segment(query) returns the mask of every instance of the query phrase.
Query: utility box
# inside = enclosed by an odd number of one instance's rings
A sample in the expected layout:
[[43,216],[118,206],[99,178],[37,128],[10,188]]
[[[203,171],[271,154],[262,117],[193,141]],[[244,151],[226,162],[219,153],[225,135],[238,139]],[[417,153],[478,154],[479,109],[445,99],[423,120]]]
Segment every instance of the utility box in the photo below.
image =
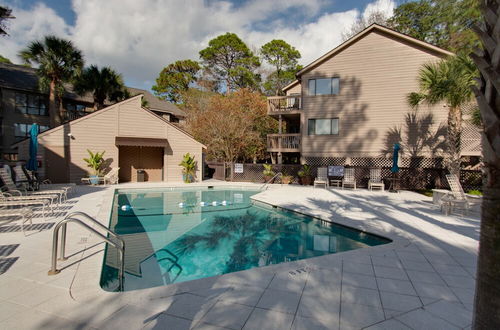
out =
[[145,182],[145,170],[141,169],[138,169],[137,172],[137,182]]

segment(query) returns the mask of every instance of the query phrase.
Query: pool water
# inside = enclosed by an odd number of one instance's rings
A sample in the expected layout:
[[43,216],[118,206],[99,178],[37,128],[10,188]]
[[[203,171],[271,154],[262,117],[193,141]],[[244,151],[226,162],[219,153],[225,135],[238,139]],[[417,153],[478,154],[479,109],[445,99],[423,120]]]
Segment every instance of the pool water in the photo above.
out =
[[[253,203],[250,197],[261,191],[225,187],[219,188],[196,187],[192,188],[176,188],[157,190],[119,190],[115,195],[109,227],[125,240],[125,264],[124,291],[160,286],[254,268],[388,243],[388,239],[295,213]],[[118,259],[116,249],[107,245],[101,277],[101,288],[114,292],[118,286]]]

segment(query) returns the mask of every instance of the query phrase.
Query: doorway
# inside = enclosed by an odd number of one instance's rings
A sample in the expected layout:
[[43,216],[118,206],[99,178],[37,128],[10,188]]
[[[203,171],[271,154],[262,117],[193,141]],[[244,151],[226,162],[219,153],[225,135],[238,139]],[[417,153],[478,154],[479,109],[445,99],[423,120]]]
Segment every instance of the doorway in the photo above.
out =
[[155,182],[163,181],[163,165],[164,148],[160,147],[132,146],[119,146],[119,176],[120,182],[137,182],[137,170],[142,168],[145,172],[144,181]]

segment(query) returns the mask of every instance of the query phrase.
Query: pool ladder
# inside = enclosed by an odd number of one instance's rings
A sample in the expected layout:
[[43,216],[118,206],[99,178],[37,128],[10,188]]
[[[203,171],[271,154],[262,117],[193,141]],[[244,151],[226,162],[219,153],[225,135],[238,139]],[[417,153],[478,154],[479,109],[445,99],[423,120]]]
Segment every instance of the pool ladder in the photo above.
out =
[[273,177],[263,184],[260,188],[260,190],[263,190],[264,188],[265,187],[270,183],[276,178],[279,176],[282,176],[282,174],[283,173],[279,172],[277,173],[276,173]]
[[177,267],[178,271],[174,279],[175,280],[180,274],[183,270],[182,266],[178,263],[178,256],[177,256],[166,248],[164,248],[159,250],[155,253],[157,253],[160,251],[162,251],[170,255],[162,258],[158,258],[157,261],[158,263],[164,260],[166,260],[170,261],[171,265],[168,269],[167,272],[168,273],[175,267]]
[[[119,271],[118,275],[119,283],[119,291],[123,291],[124,260],[125,242],[121,237],[89,215],[83,212],[73,212],[69,214],[55,226],[53,233],[52,258],[51,263],[51,269],[48,271],[48,275],[54,275],[60,273],[61,269],[57,269],[58,251],[59,231],[62,227],[61,239],[60,254],[59,260],[65,260],[69,259],[65,255],[65,251],[67,228],[67,224],[71,222],[77,224],[86,229],[117,249],[119,258]],[[106,232],[108,236],[104,235],[83,221],[88,221]]]

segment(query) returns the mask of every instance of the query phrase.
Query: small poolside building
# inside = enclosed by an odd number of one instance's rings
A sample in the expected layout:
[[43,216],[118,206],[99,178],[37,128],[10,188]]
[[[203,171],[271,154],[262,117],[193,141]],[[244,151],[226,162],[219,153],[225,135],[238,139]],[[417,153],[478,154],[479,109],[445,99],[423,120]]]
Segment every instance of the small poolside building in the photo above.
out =
[[[53,183],[72,182],[79,183],[82,177],[87,177],[89,169],[83,159],[88,157],[87,148],[93,152],[104,152],[104,173],[115,167],[120,167],[119,174],[120,182],[136,182],[138,170],[144,170],[145,181],[157,182],[161,181],[174,182],[182,182],[182,169],[179,165],[185,153],[189,153],[194,156],[198,164],[196,180],[201,180],[202,158],[202,151],[204,146],[179,127],[149,110],[141,106],[142,95],[138,95],[78,119],[66,123],[39,134],[39,147],[38,156],[40,167],[38,172],[41,177],[50,179]],[[17,148],[20,160],[29,160],[29,138],[12,145]]]

